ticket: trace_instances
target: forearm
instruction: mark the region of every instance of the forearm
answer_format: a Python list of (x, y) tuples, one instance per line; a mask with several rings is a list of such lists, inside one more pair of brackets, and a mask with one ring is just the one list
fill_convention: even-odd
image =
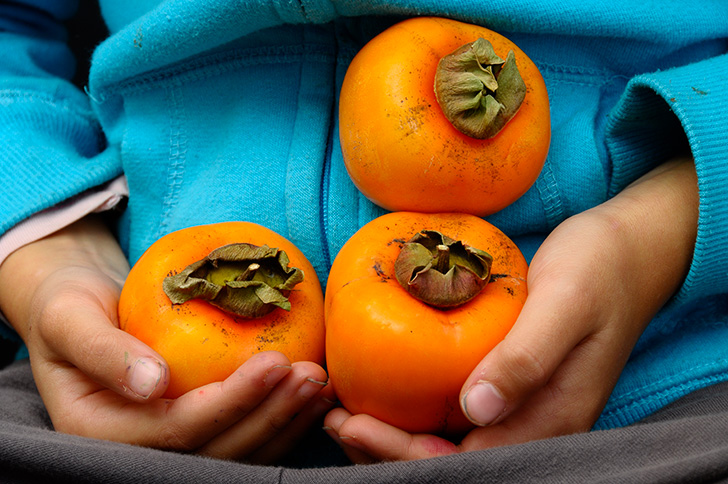
[(628, 285), (644, 292), (644, 305), (658, 309), (679, 289), (690, 267), (697, 234), (699, 197), (696, 170), (691, 158), (681, 158), (662, 164), (633, 183), (612, 199), (594, 210), (609, 214), (610, 228), (620, 235), (626, 246), (624, 260), (611, 262), (625, 265), (623, 273), (636, 273), (630, 268), (636, 263), (644, 269), (638, 273), (642, 283)]
[[(686, 303), (725, 293), (728, 289), (728, 259), (724, 256), (728, 245), (726, 234), (728, 207), (728, 190), (726, 164), (728, 145), (725, 141), (726, 119), (723, 114), (728, 106), (728, 95), (723, 85), (728, 69), (728, 55), (723, 48), (716, 57), (696, 57), (697, 62), (638, 76), (629, 82), (621, 100), (610, 113), (605, 133), (612, 169), (610, 175), (610, 193), (619, 193), (628, 181), (634, 179), (634, 173), (645, 173), (648, 168), (663, 159), (669, 149), (674, 148), (674, 140), (680, 138), (680, 132), (669, 128), (682, 128), (693, 157), (700, 185), (700, 217), (691, 267), (676, 296), (676, 301)], [(704, 76), (695, 76), (699, 72), (710, 73)], [(659, 324), (651, 327), (658, 331)]]
[(100, 216), (91, 215), (47, 237), (25, 246), (11, 254), (0, 266), (0, 309), (21, 337), (26, 340), (34, 296), (39, 287), (53, 274), (63, 269), (81, 268), (99, 270), (122, 286), (129, 268), (128, 263), (117, 242)]

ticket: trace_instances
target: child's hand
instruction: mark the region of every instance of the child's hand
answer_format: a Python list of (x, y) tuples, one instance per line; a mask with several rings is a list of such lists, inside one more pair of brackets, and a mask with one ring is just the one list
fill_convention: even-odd
[(225, 381), (201, 387), (175, 400), (159, 399), (167, 385), (168, 372), (164, 360), (150, 348), (117, 327), (116, 316), (118, 297), (129, 266), (116, 243), (100, 224), (87, 220), (15, 252), (0, 267), (0, 302), (6, 315), (28, 346), (34, 378), (55, 428), (62, 432), (153, 447), (195, 452), (222, 458), (242, 458), (259, 462), (271, 462), (285, 453), (306, 430), (331, 407), (331, 389), (326, 388), (327, 375), (319, 365), (304, 362), (291, 364), (283, 354), (273, 352), (261, 353), (250, 359)]
[(652, 317), (679, 287), (689, 267), (697, 230), (698, 202), (697, 180), (692, 160), (683, 160), (662, 165), (606, 203), (569, 219), (552, 232), (533, 258), (528, 275), (529, 295), (520, 317), (506, 339), (484, 358), (465, 383), (461, 392), (461, 406), (472, 421), (481, 426), (470, 432), (458, 446), (432, 435), (411, 435), (365, 415), (352, 416), (343, 409), (332, 410), (326, 418), (325, 425), (354, 461), (414, 459), (516, 443), (589, 430), (600, 414), (635, 343)]

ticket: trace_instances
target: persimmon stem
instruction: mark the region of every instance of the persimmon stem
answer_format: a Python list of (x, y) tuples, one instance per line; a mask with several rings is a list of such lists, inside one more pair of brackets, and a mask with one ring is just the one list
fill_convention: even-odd
[(439, 272), (444, 274), (447, 273), (450, 268), (450, 250), (448, 246), (443, 244), (440, 244), (435, 247), (437, 252), (434, 258), (433, 268)]
[(457, 307), (476, 297), (490, 280), (490, 271), (493, 259), (487, 252), (464, 244), (434, 230), (423, 230), (414, 236), (404, 244), (395, 263), (395, 274), (398, 281), (411, 295), (429, 305), (443, 309)]
[(266, 246), (256, 246), (251, 244), (242, 243), (227, 245), (214, 250), (204, 258), (191, 264), (180, 272), (163, 279), (163, 289), (173, 304), (182, 304), (191, 299), (202, 299), (227, 312), (246, 318), (262, 317), (277, 308), (291, 310), (291, 305), (288, 296), (293, 287), (303, 280), (303, 273), (300, 269), (288, 266), (289, 260), (284, 251)]
[(260, 268), (260, 264), (256, 263), (251, 263), (245, 270), (245, 271), (235, 278), (235, 281), (248, 281), (252, 280), (256, 273)]
[(481, 38), (464, 45), (439, 61), (436, 73), (434, 86), (436, 98), (444, 114), (454, 127), (467, 136), (479, 139), (492, 138), (515, 116), (525, 97), (527, 89), (518, 69), (513, 50), (509, 51), (505, 61), (495, 53), (491, 42)]

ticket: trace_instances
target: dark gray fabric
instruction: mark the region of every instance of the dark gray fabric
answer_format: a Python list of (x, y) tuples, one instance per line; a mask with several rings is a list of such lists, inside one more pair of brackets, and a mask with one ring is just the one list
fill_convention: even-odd
[(520, 445), (415, 462), (387, 463), (363, 466), (344, 465), (332, 466), (341, 456), (328, 440), (315, 438), (304, 445), (290, 465), (297, 467), (260, 467), (65, 435), (54, 432), (35, 388), (27, 361), (20, 361), (0, 372), (0, 482), (147, 483), (253, 482), (258, 483), (396, 483), (541, 482), (575, 483), (592, 482), (722, 482), (728, 475), (728, 384), (717, 385), (695, 392), (635, 425), (625, 428), (557, 438)]

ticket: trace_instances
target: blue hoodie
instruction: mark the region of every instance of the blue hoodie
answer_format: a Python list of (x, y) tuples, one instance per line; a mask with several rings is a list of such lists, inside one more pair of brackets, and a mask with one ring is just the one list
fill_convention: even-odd
[(348, 63), (365, 42), (392, 23), (411, 16), (436, 15), (481, 24), (506, 35), (527, 53), (543, 73), (551, 101), (552, 143), (541, 177), (520, 200), (488, 219), (511, 236), (529, 258), (549, 231), (572, 215), (604, 202), (632, 181), (689, 145), (699, 177), (700, 215), (693, 262), (682, 287), (644, 332), (595, 428), (628, 425), (697, 388), (728, 379), (728, 118), (728, 2), (721, 0), (638, 2), (631, 0), (493, 0), (486, 2), (462, 0), (154, 0), (99, 1), (111, 36), (94, 51), (86, 92), (70, 84), (74, 64), (61, 23), (73, 13), (77, 2), (69, 0), (18, 0), (0, 6), (0, 221), (0, 234), (33, 214), (124, 173), (130, 188), (129, 202), (118, 226), (120, 241), (132, 263), (161, 235), (186, 226), (234, 219), (260, 222), (288, 238), (306, 253), (324, 284), (331, 261), (345, 241), (363, 224), (384, 212), (358, 193), (346, 174), (338, 141), (336, 99)]

